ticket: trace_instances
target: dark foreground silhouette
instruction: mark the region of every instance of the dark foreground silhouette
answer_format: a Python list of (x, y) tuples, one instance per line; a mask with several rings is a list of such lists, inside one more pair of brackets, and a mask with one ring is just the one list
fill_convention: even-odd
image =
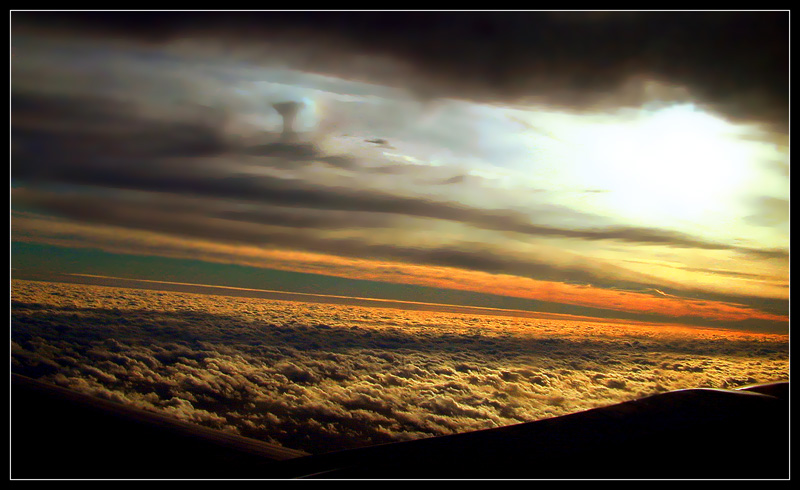
[(286, 479), (290, 478), (377, 479), (609, 479), (789, 479), (789, 383), (776, 383), (735, 390), (694, 389), (674, 391), (611, 406), (513, 426), (323, 454), (313, 455), (182, 422), (168, 417), (120, 405), (12, 374), (11, 379), (11, 479)]

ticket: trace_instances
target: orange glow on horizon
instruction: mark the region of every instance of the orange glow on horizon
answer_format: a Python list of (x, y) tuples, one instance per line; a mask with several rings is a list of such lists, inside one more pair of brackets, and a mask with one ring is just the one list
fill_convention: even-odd
[(537, 280), (528, 278), (443, 267), (424, 266), (354, 259), (357, 263), (348, 264), (350, 269), (360, 271), (363, 275), (354, 275), (330, 270), (329, 265), (348, 259), (336, 258), (324, 267), (311, 266), (307, 263), (296, 269), (303, 272), (320, 273), (350, 278), (403, 283), (440, 288), (470, 291), (480, 293), (613, 310), (623, 312), (653, 314), (675, 317), (697, 317), (709, 319), (733, 321), (756, 319), (775, 321), (788, 321), (788, 317), (761, 312), (739, 304), (685, 298), (658, 296), (645, 293), (607, 289), (589, 286)]
[(373, 259), (362, 259), (307, 252), (264, 249), (256, 246), (228, 244), (170, 236), (158, 233), (27, 218), (14, 219), (15, 239), (25, 241), (36, 240), (60, 246), (83, 247), (90, 246), (114, 253), (130, 253), (200, 260), (304, 273), (321, 274), (336, 277), (442, 288), (610, 310), (622, 312), (660, 315), (673, 318), (692, 317), (723, 321), (737, 321), (754, 319), (788, 323), (789, 317), (759, 311), (744, 305), (726, 302), (683, 298), (532, 279), (524, 277), (467, 270), (449, 267), (421, 265)]

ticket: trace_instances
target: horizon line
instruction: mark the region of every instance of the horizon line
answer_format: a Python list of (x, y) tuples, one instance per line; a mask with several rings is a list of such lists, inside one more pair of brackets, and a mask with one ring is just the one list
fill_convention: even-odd
[[(637, 326), (654, 326), (658, 325), (696, 329), (721, 330), (739, 332), (735, 329), (722, 327), (688, 325), (683, 323), (634, 320), (619, 318), (610, 318), (515, 309), (403, 300), (289, 291), (194, 283), (98, 275), (94, 274), (41, 271), (30, 269), (11, 268), (11, 279), (67, 283), (136, 289), (146, 289), (182, 292), (192, 294), (216, 294), (224, 296), (241, 296), (255, 298), (290, 301), (323, 303), (399, 309), (412, 309), (453, 313), (522, 317), (603, 323), (616, 323)], [(143, 287), (151, 285), (171, 286), (173, 288), (161, 289), (153, 287)], [(241, 294), (231, 295), (226, 293), (250, 293), (253, 295)], [(202, 291), (193, 291), (188, 288), (200, 289)], [(280, 298), (274, 296), (285, 296)]]

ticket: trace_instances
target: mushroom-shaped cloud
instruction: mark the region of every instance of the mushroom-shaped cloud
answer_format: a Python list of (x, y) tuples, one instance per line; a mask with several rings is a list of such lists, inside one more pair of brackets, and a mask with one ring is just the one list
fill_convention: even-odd
[(288, 101), (271, 104), (272, 106), (281, 116), (283, 120), (282, 139), (291, 139), (295, 133), (294, 124), (298, 113), (303, 106), (303, 102)]

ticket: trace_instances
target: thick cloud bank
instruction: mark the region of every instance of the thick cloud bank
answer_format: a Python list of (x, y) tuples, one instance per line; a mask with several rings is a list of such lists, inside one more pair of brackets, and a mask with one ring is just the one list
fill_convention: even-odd
[(675, 389), (701, 387), (727, 388), (788, 379), (788, 338), (713, 330), (693, 330), (383, 309), (13, 280), (11, 290), (11, 371), (101, 397), (168, 414), (189, 421), (315, 453), (500, 426), (555, 416)]

